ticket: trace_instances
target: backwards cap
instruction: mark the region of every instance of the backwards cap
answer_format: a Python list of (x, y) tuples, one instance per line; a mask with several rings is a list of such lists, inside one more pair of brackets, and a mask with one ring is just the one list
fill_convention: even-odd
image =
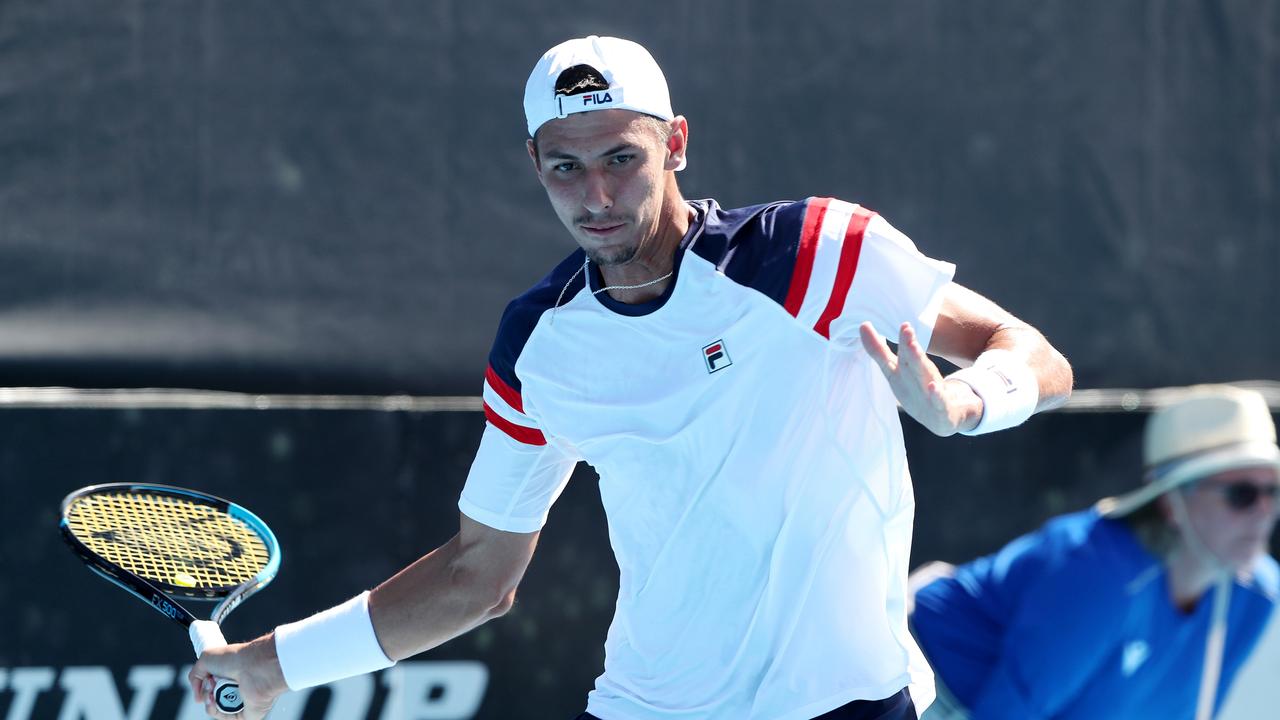
[[(609, 109), (626, 109), (669, 121), (674, 118), (665, 76), (646, 48), (632, 41), (611, 37), (589, 36), (566, 41), (548, 50), (539, 61), (528, 78), (524, 96), (524, 109), (530, 138), (546, 122), (577, 113)], [(599, 78), (608, 89), (583, 90), (583, 79)]]

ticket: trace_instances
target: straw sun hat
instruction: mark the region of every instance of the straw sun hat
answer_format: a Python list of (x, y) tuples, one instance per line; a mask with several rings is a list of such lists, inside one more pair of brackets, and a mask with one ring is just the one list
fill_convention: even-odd
[(1099, 512), (1108, 517), (1124, 516), (1145, 505), (1159, 496), (1185, 484), (1223, 471), (1247, 467), (1268, 466), (1280, 467), (1280, 449), (1276, 443), (1276, 430), (1267, 403), (1259, 393), (1227, 385), (1202, 385), (1188, 388), (1184, 395), (1154, 412), (1145, 426), (1143, 447), (1144, 465), (1144, 485), (1122, 496), (1106, 498), (1098, 503)]

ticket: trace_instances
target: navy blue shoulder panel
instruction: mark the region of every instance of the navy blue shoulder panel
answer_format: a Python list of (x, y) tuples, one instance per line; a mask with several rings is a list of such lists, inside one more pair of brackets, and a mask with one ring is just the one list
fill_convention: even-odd
[(763, 293), (781, 305), (785, 302), (795, 266), (807, 204), (806, 200), (797, 202), (785, 201), (726, 210), (721, 208), (713, 201), (707, 201), (703, 229), (690, 246), (692, 250), (734, 281)]
[(499, 378), (517, 392), (521, 390), (521, 384), (514, 371), (514, 366), (542, 314), (556, 306), (558, 300), (561, 306), (566, 303), (585, 287), (585, 273), (580, 272), (585, 259), (584, 252), (580, 249), (572, 253), (545, 277), (527, 291), (510, 302), (503, 313), (496, 336), (489, 355), (489, 365)]

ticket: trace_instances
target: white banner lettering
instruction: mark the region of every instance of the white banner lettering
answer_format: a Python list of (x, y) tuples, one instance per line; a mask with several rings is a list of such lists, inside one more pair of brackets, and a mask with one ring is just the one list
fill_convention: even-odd
[(133, 692), (131, 703), (126, 715), (109, 669), (102, 667), (72, 667), (64, 669), (59, 680), (60, 687), (67, 693), (58, 716), (58, 720), (146, 720), (150, 717), (159, 692), (173, 685), (175, 674), (173, 667), (161, 666), (140, 666), (130, 669), (128, 683)]
[[(38, 707), (41, 718), (52, 717), (54, 709), (59, 720), (206, 720), (202, 705), (191, 699), (187, 679), (190, 666), (179, 667), (150, 665), (130, 667), (126, 677), (130, 700), (127, 709), (111, 670), (103, 666), (0, 668), (0, 708), (6, 705), (4, 695), (10, 695), (4, 720), (31, 720)], [(308, 702), (316, 688), (282, 695), (271, 714), (272, 720), (301, 720), (305, 711), (328, 720), (471, 720), (482, 703), (488, 682), (488, 668), (479, 661), (450, 662), (403, 662), (381, 674), (381, 686), (386, 689), (379, 716), (369, 717), (377, 703), (379, 685), (371, 675), (353, 677), (325, 686), (324, 702)], [(56, 680), (61, 693), (53, 692)], [(323, 716), (314, 714), (322, 708)]]
[(472, 717), (478, 709), (483, 698), (488, 679), (487, 667), (479, 662), (438, 662), (434, 663), (402, 663), (383, 672), (383, 682), (390, 691), (380, 720), (466, 720)]
[(38, 695), (52, 687), (55, 679), (55, 672), (53, 668), (37, 667), (30, 668), (14, 668), (9, 675), (9, 687), (13, 694), (6, 720), (29, 720)]
[[(325, 720), (344, 720), (348, 718), (358, 718), (366, 716), (371, 706), (375, 688), (372, 676), (368, 674), (349, 678), (322, 686), (330, 692), (330, 697), (326, 707)], [(288, 692), (278, 700), (271, 713), (272, 720), (299, 720), (314, 689), (306, 689), (300, 691)]]

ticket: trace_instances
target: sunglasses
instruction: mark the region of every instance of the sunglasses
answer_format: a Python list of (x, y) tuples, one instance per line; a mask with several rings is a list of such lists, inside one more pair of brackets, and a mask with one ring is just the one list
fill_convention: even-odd
[(1203, 487), (1213, 490), (1221, 494), (1227, 506), (1232, 510), (1241, 512), (1249, 510), (1264, 496), (1269, 498), (1274, 504), (1280, 494), (1280, 485), (1272, 484), (1258, 484), (1246, 481), (1233, 481), (1235, 482), (1205, 483)]

